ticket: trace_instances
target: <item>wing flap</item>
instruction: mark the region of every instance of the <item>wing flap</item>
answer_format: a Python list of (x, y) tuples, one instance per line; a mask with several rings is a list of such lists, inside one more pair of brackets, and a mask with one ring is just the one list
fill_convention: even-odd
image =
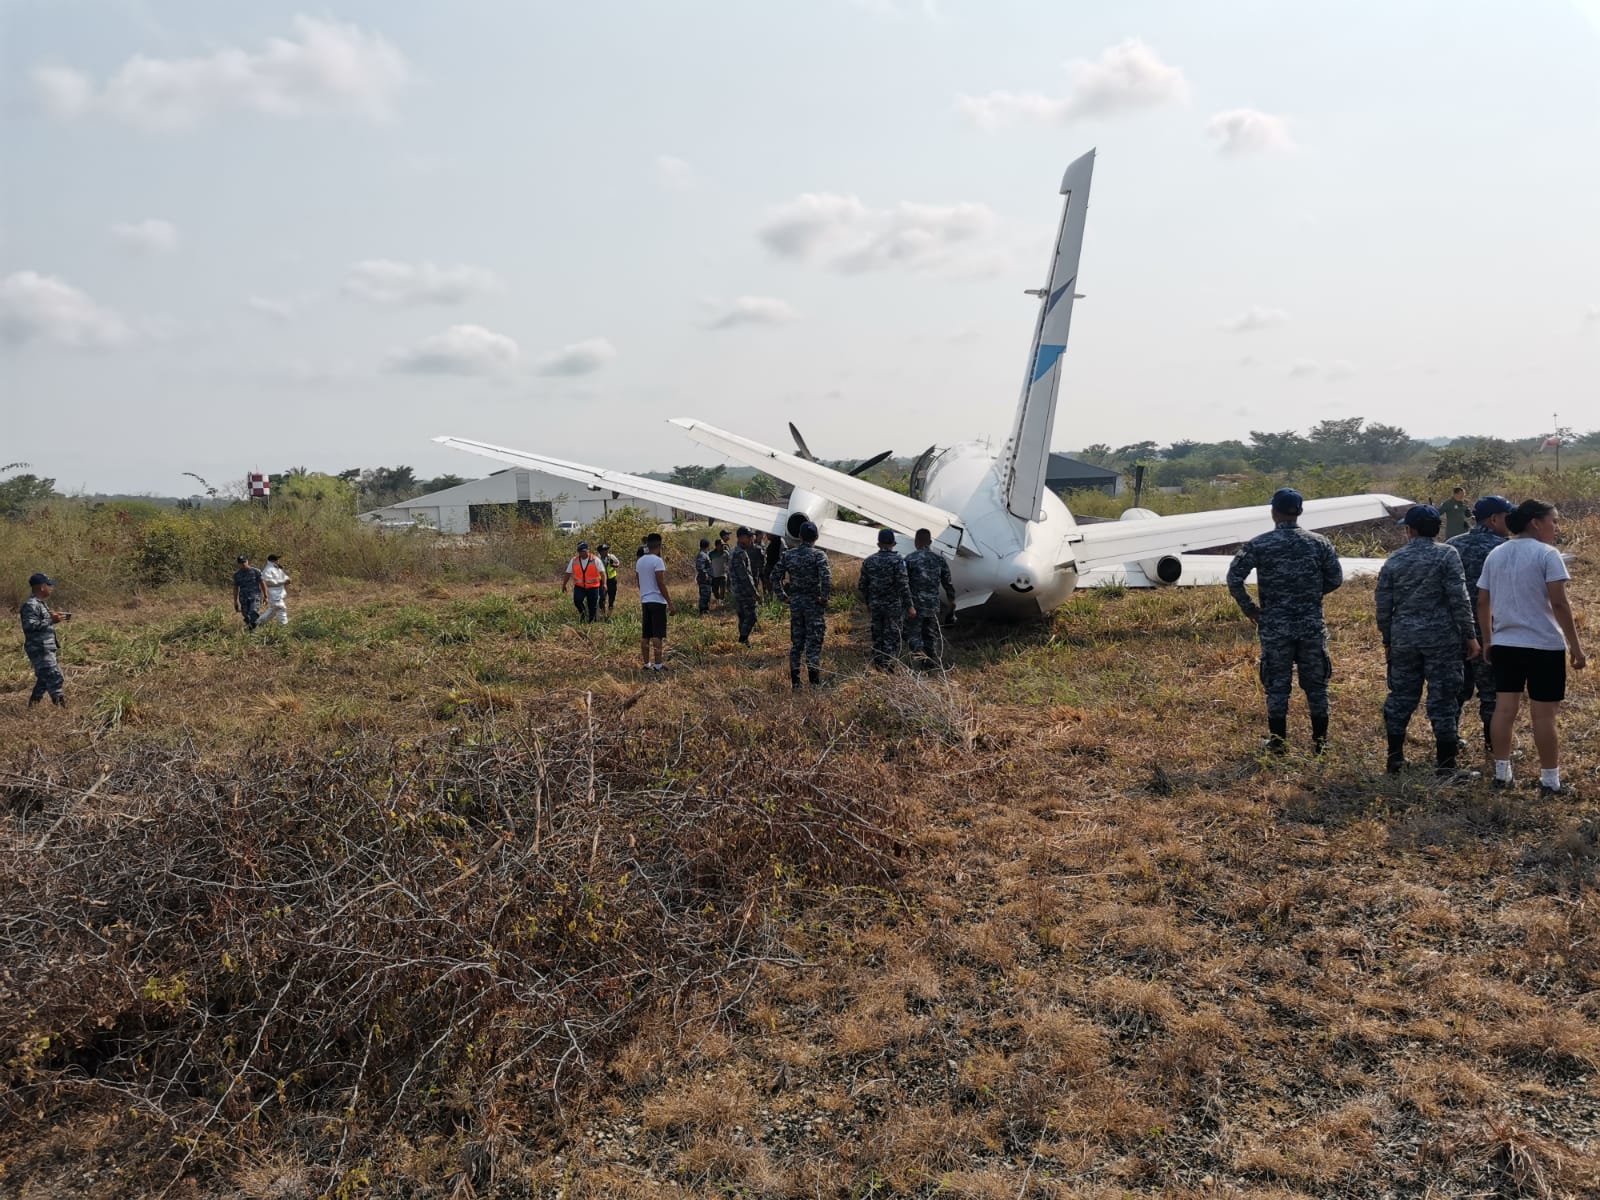
[[(1089, 571), (1168, 554), (1178, 554), (1247, 540), (1274, 527), (1269, 505), (1161, 517), (1138, 521), (1118, 521), (1081, 526), (1076, 550), (1080, 570)], [(1318, 529), (1389, 517), (1393, 509), (1406, 507), (1411, 502), (1384, 493), (1308, 500), (1299, 523), (1307, 528)]]
[(908, 532), (927, 526), (935, 541), (943, 541), (953, 549), (957, 538), (941, 537), (948, 530), (962, 531), (960, 520), (955, 513), (903, 495), (817, 463), (809, 461), (693, 419), (679, 418), (671, 422), (684, 429), (692, 440), (767, 473), (794, 486), (806, 488), (877, 523)]

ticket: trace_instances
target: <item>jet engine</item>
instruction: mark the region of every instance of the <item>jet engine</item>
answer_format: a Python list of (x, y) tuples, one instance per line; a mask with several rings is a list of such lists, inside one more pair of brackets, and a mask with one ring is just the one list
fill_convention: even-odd
[[(1155, 558), (1139, 560), (1135, 563), (1152, 584), (1162, 586), (1174, 584), (1182, 577), (1183, 562), (1177, 555), (1164, 555)], [(1143, 507), (1131, 507), (1121, 514), (1120, 520), (1145, 520), (1158, 518), (1159, 514)]]

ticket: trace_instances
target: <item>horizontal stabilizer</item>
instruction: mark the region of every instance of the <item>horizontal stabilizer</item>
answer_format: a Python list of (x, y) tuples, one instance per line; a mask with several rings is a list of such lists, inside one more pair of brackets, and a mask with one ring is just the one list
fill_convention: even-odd
[[(1273, 528), (1270, 505), (1169, 516), (1135, 521), (1119, 521), (1080, 526), (1075, 550), (1080, 572), (1106, 567), (1121, 567), (1124, 563), (1243, 542)], [(1409, 501), (1382, 493), (1308, 500), (1298, 523), (1305, 528), (1318, 529), (1390, 517), (1392, 510), (1409, 506)]]
[(953, 551), (959, 544), (962, 527), (957, 514), (847, 474), (691, 419), (680, 418), (672, 420), (697, 442), (795, 486), (807, 489), (876, 523), (908, 533), (925, 526), (934, 538)]
[[(587, 487), (598, 487), (628, 496), (782, 536), (788, 512), (778, 507), (711, 492), (468, 439), (440, 435), (433, 441), (511, 465), (572, 481)], [(867, 527), (832, 519), (819, 522), (819, 544), (826, 549), (864, 558), (877, 550), (875, 531)]]

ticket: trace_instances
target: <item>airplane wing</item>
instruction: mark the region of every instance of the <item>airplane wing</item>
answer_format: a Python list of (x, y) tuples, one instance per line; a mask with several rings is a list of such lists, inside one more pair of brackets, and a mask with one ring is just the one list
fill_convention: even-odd
[[(1162, 586), (1212, 586), (1225, 584), (1232, 557), (1227, 555), (1182, 554), (1183, 572), (1174, 585), (1164, 585), (1148, 577), (1136, 561), (1093, 569), (1080, 574), (1077, 586), (1081, 588), (1116, 586), (1147, 588)], [(1346, 579), (1376, 576), (1386, 560), (1379, 558), (1341, 558), (1340, 562)], [(1247, 582), (1254, 580), (1253, 571)]]
[[(1150, 518), (1145, 520), (1105, 522), (1079, 527), (1075, 551), (1081, 571), (1091, 572), (1098, 568), (1118, 567), (1130, 562), (1248, 540), (1273, 528), (1270, 505)], [(1317, 529), (1389, 517), (1393, 509), (1408, 507), (1412, 502), (1382, 493), (1308, 500), (1299, 521), (1303, 527)]]
[[(734, 497), (468, 439), (442, 435), (433, 441), (508, 464), (648, 501), (781, 535), (785, 534), (786, 511), (778, 507)], [(864, 559), (877, 550), (875, 530), (839, 520), (819, 521), (819, 546)]]
[(808, 489), (881, 525), (909, 532), (922, 527), (929, 529), (935, 541), (944, 541), (951, 550), (958, 546), (963, 528), (956, 513), (886, 489), (867, 481), (686, 417), (671, 421), (685, 430), (692, 440), (759, 469), (794, 486)]

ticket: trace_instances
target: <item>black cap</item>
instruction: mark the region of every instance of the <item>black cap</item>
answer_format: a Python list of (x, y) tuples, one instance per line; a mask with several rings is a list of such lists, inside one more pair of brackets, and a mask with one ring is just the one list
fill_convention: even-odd
[(236, 562), (242, 564), (248, 562), (248, 555), (241, 554), (236, 557)]
[(1296, 489), (1284, 487), (1275, 492), (1271, 500), (1271, 506), (1272, 510), (1292, 515), (1298, 515), (1303, 512), (1304, 502), (1302, 495)]
[(1436, 533), (1441, 521), (1441, 516), (1438, 510), (1431, 505), (1417, 504), (1410, 507), (1397, 523), (1420, 531), (1431, 528)]
[(277, 562), (280, 558), (279, 554), (274, 553), (267, 556), (267, 562)]
[(597, 548), (598, 553), (605, 553), (609, 552), (609, 544), (605, 543), (600, 543)]
[(1496, 515), (1509, 513), (1514, 511), (1514, 507), (1506, 497), (1497, 494), (1480, 497), (1475, 503), (1473, 509), (1474, 516), (1477, 521), (1483, 522)]
[(735, 537), (753, 536), (751, 529), (745, 526), (739, 526), (735, 533)]
[(881, 528), (878, 532), (877, 537), (877, 541), (880, 546), (884, 546), (893, 545), (896, 540), (896, 535), (891, 529), (885, 528)]
[(30, 576), (29, 581), (30, 587), (36, 587), (41, 585), (54, 586), (54, 581), (50, 577), (43, 573), (36, 572)]
[(799, 535), (803, 541), (814, 542), (819, 537), (819, 530), (815, 523), (808, 520), (802, 524), (799, 531)]
[(699, 545), (701, 549), (709, 548), (711, 544), (709, 539), (705, 538), (700, 538)]
[(575, 548), (580, 551), (589, 549), (589, 545), (587, 541), (580, 541)]

